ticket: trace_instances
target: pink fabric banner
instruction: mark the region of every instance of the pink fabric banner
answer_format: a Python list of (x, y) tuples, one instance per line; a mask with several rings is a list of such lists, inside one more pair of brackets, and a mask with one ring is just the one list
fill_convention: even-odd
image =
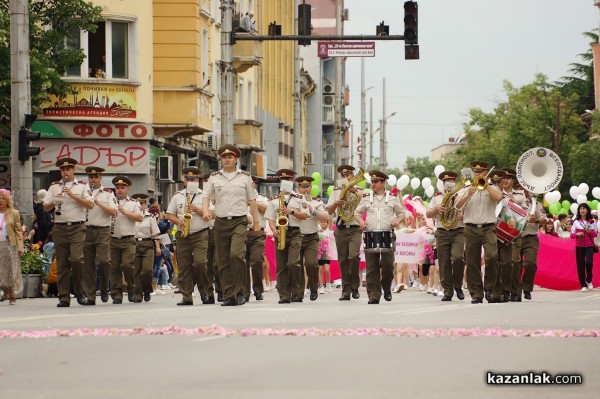
[[(540, 242), (540, 246), (538, 254), (538, 268), (534, 283), (542, 287), (557, 290), (577, 290), (581, 289), (578, 278), (576, 263), (575, 246), (575, 240), (571, 239), (564, 239), (546, 234), (539, 234)], [(593, 265), (593, 280), (592, 282), (595, 287), (600, 287), (600, 257), (595, 253)]]

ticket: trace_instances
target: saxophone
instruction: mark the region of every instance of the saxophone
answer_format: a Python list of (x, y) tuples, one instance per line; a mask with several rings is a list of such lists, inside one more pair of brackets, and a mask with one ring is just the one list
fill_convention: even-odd
[(192, 216), (191, 212), (189, 211), (190, 201), (190, 194), (186, 192), (185, 212), (183, 218), (183, 226), (181, 230), (181, 236), (183, 237), (187, 237), (190, 231), (190, 227)]
[(354, 220), (354, 211), (358, 205), (361, 199), (358, 193), (350, 190), (353, 186), (364, 180), (365, 180), (364, 174), (364, 170), (360, 167), (358, 174), (351, 179), (342, 189), (338, 198), (345, 201), (342, 207), (339, 212), (339, 215), (344, 222), (348, 223)]
[(276, 220), (276, 227), (279, 233), (278, 250), (284, 250), (286, 243), (286, 235), (287, 227), (289, 222), (289, 218), (285, 215), (284, 211), (286, 206), (285, 201), (285, 194), (282, 190), (279, 195), (279, 201), (278, 216)]

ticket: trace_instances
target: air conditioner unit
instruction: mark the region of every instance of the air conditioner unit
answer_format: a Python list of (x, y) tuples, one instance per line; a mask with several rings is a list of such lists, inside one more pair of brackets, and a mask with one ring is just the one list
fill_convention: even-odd
[(329, 83), (324, 83), (323, 86), (323, 93), (326, 94), (332, 94), (335, 92), (335, 88), (333, 84)]
[(312, 152), (307, 152), (306, 155), (306, 164), (309, 165), (314, 165), (314, 153)]
[(158, 156), (158, 181), (173, 181), (173, 156)]
[(175, 181), (181, 181), (183, 174), (183, 170), (185, 167), (185, 155), (181, 153), (177, 153), (173, 155), (173, 176)]
[(214, 149), (218, 149), (220, 146), (220, 135), (215, 133), (208, 133), (206, 138), (207, 140), (207, 144), (208, 148)]
[(335, 101), (335, 97), (332, 95), (324, 95), (323, 98), (323, 105), (328, 106), (333, 106)]

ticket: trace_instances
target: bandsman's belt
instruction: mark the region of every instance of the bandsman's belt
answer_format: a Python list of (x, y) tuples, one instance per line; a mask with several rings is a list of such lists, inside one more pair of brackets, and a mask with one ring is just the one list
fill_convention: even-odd
[(465, 223), (466, 226), (473, 227), (481, 228), (490, 227), (495, 225), (495, 223), (476, 224), (473, 223)]
[(304, 235), (304, 233), (301, 235), (305, 236), (309, 236), (314, 235), (319, 233), (317, 232), (313, 232), (315, 233), (305, 233)]
[(233, 216), (221, 217), (217, 217), (217, 219), (222, 220), (231, 220), (243, 218), (247, 217), (246, 215), (243, 215), (239, 216)]
[(109, 226), (102, 226), (90, 225), (85, 226), (92, 229), (103, 229), (111, 227)]
[(191, 233), (188, 234), (188, 237), (202, 232), (209, 229), (207, 228), (209, 227), (202, 229), (198, 231)]
[(117, 236), (112, 236), (112, 238), (117, 239), (125, 239), (132, 238), (135, 236), (133, 235), (125, 235), (127, 236), (115, 237)]
[(139, 242), (146, 241), (153, 241), (153, 239), (151, 238), (136, 238), (136, 241), (141, 241)]
[[(251, 228), (246, 229), (249, 231), (253, 231), (253, 229)], [(262, 227), (261, 226), (260, 231), (264, 231), (264, 228)]]
[(360, 226), (356, 225), (344, 225), (346, 224), (338, 226), (338, 228), (347, 228), (345, 229), (352, 228), (357, 228)]
[(438, 227), (437, 230), (448, 231), (461, 230), (465, 228), (462, 227), (458, 227), (453, 229), (449, 229), (443, 228)]
[(65, 225), (69, 226), (74, 225), (78, 225), (84, 223), (84, 221), (77, 221), (75, 222), (55, 222), (55, 225)]
[(295, 231), (300, 229), (300, 227), (292, 226), (288, 226), (287, 229), (289, 231)]

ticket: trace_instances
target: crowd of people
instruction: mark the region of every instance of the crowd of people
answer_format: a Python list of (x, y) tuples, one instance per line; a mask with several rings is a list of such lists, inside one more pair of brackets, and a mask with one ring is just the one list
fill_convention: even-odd
[[(561, 216), (554, 222), (530, 193), (518, 184), (515, 170), (507, 168), (489, 172), (489, 165), (482, 161), (471, 161), (472, 184), (457, 184), (458, 173), (446, 170), (437, 176), (445, 189), (433, 196), (427, 208), (420, 199), (406, 199), (397, 189), (386, 190), (387, 175), (379, 170), (368, 171), (371, 188), (367, 193), (357, 183), (366, 178), (362, 170), (356, 175), (353, 165), (339, 165), (340, 180), (326, 203), (310, 194), (313, 178), (284, 168), (277, 171), (281, 191), (270, 199), (259, 193), (260, 179), (238, 168), (239, 148), (227, 144), (218, 149), (222, 169), (202, 174), (197, 167), (183, 168), (183, 189), (174, 194), (163, 213), (157, 200), (145, 194), (130, 195), (131, 180), (122, 174), (113, 178), (114, 191), (102, 186), (103, 167), (87, 166), (87, 181), (74, 179), (76, 160), (67, 157), (57, 160), (62, 179), (39, 191), (34, 202), (35, 219), (32, 231), (23, 233), (19, 212), (13, 208), (10, 191), (0, 189), (0, 288), (10, 304), (16, 303), (16, 294), (22, 287), (19, 258), (23, 254), (25, 240), (42, 241), (48, 265), (53, 265), (56, 282), (54, 290), (60, 307), (69, 307), (74, 297), (81, 306), (96, 306), (96, 299), (122, 305), (125, 293), (129, 303), (149, 302), (152, 296), (177, 288), (182, 297), (177, 306), (193, 306), (196, 289), (203, 305), (220, 302), (222, 306), (242, 306), (252, 298), (261, 302), (265, 291), (276, 288), (279, 304), (317, 300), (320, 295), (333, 292), (331, 258), (336, 259), (340, 274), (341, 301), (359, 300), (361, 288), (366, 286), (367, 304), (377, 304), (410, 287), (441, 297), (441, 301), (464, 300), (466, 287), (473, 304), (531, 300), (541, 232), (575, 240), (578, 276), (582, 291), (592, 290), (593, 255), (598, 234), (597, 217), (585, 202), (579, 205), (574, 219)], [(422, 233), (432, 238), (421, 264), (396, 263), (394, 252), (397, 233)], [(274, 242), (276, 281), (272, 282), (265, 244), (269, 235)], [(366, 272), (363, 277), (360, 272), (360, 248), (364, 249)], [(327, 247), (332, 235), (336, 253)]]

